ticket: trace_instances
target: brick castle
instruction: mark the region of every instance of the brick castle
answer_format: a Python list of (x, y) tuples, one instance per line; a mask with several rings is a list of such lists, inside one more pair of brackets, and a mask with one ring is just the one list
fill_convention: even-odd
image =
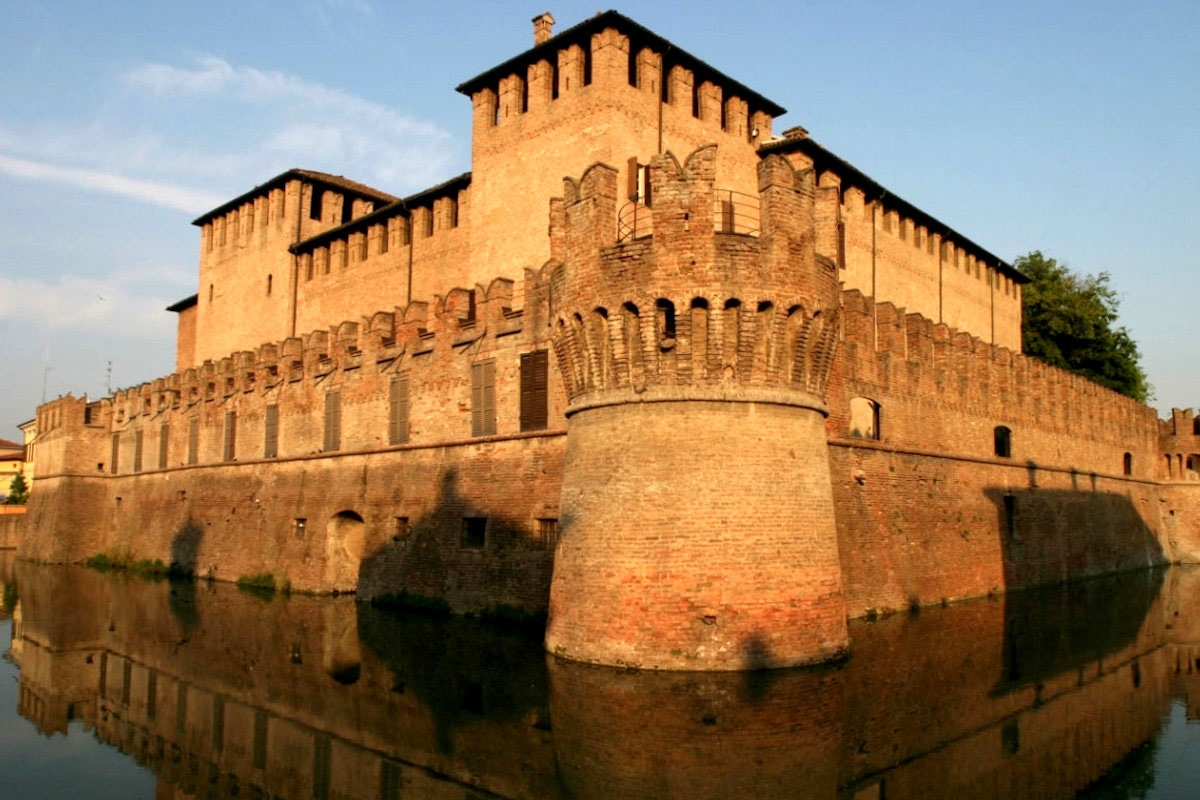
[(771, 133), (783, 108), (620, 14), (607, 11), (554, 36), (550, 14), (535, 18), (535, 47), (457, 87), (473, 104), (473, 170), (405, 199), (328, 173), (293, 169), (201, 216), (198, 294), (178, 302), (177, 372), (97, 401), (67, 396), (38, 408), (37, 483), (19, 550), (24, 558), (69, 563), (101, 553), (167, 561), (220, 580), (267, 573), (299, 589), (442, 603), (461, 613), (548, 611), (547, 649), (571, 659), (646, 668), (722, 670), (799, 665), (845, 654), (847, 618), (1200, 557), (1199, 427), (1189, 411), (1161, 424), (1149, 407), (1020, 355), (1022, 273), (816, 144), (801, 127)]

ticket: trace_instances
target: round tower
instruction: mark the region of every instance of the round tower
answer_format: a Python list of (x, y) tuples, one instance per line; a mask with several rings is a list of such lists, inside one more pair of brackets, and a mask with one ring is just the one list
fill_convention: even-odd
[(551, 239), (559, 261), (550, 281), (552, 340), (569, 398), (567, 448), (546, 645), (550, 652), (574, 660), (647, 669), (732, 670), (796, 666), (840, 657), (848, 646), (825, 428), (824, 390), (838, 333), (838, 286), (835, 266), (814, 254), (812, 172), (798, 173), (779, 155), (760, 163), (758, 199), (714, 191), (716, 146), (696, 150), (682, 165), (669, 153), (652, 162), (652, 235), (616, 242), (617, 172), (603, 165), (592, 166), (578, 182), (566, 180), (564, 198), (552, 206)]

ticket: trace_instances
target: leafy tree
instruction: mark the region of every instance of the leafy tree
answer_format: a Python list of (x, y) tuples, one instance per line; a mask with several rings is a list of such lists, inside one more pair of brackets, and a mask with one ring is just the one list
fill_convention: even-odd
[(1141, 365), (1138, 347), (1124, 327), (1117, 325), (1119, 301), (1106, 273), (1080, 276), (1039, 251), (1033, 251), (1016, 259), (1014, 265), (1032, 280), (1023, 288), (1023, 352), (1057, 367), (1077, 373), (1101, 385), (1142, 402), (1150, 398), (1151, 390)]
[(18, 474), (11, 480), (8, 497), (5, 502), (10, 505), (23, 505), (28, 501), (29, 491), (22, 474)]

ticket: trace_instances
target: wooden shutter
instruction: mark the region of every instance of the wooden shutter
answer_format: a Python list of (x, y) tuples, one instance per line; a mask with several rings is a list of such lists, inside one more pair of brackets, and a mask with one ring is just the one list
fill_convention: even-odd
[(494, 378), (495, 360), (487, 360), (472, 364), (471, 386), (472, 390), (472, 436), (494, 435), (496, 431), (495, 387)]
[(548, 427), (548, 350), (537, 350), (521, 355), (520, 370), (520, 431), (542, 430)]
[(278, 405), (268, 405), (265, 410), (264, 433), (265, 437), (264, 446), (264, 458), (275, 458), (278, 454)]
[(110, 474), (117, 474), (118, 470), (118, 464), (120, 445), (120, 434), (114, 433), (111, 439), (111, 447)]
[(134, 457), (133, 472), (137, 473), (142, 471), (143, 459), (143, 451), (144, 439), (142, 429), (135, 430), (134, 443)]
[(198, 462), (199, 428), (199, 420), (196, 418), (192, 418), (189, 423), (188, 444), (188, 454), (187, 463), (192, 466)]
[(409, 411), (408, 407), (409, 379), (407, 375), (392, 377), (389, 389), (389, 444), (401, 444), (409, 441)]
[(236, 411), (229, 411), (225, 413), (224, 445), (223, 460), (230, 461), (234, 460), (236, 449)]
[(160, 427), (159, 445), (158, 454), (158, 465), (159, 469), (166, 469), (168, 465), (169, 426), (169, 424), (163, 422)]
[(340, 449), (340, 434), (341, 408), (339, 391), (331, 391), (326, 394), (324, 451), (335, 451)]

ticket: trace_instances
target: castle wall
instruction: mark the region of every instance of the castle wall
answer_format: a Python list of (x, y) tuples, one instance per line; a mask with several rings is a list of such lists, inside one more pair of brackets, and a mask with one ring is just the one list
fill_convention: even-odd
[[(1069, 580), (1171, 561), (1181, 557), (1165, 536), (1156, 471), (1157, 423), (1151, 409), (1069, 374), (980, 341), (849, 291), (843, 297), (846, 330), (829, 388), (831, 463), (848, 609), (850, 616)], [(875, 415), (868, 431), (851, 407), (868, 401)], [(998, 447), (997, 428), (1007, 428), (1006, 451)], [(877, 319), (879, 350), (871, 346)]]

